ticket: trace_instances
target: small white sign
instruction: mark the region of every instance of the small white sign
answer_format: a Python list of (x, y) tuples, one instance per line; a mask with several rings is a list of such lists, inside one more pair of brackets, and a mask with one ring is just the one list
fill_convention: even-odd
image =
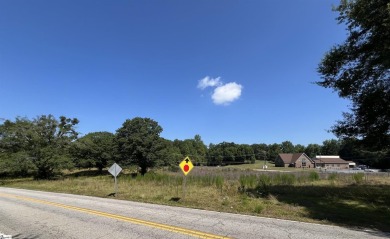
[(122, 169), (118, 164), (114, 163), (109, 169), (108, 172), (114, 176), (114, 177), (118, 177), (117, 176), (122, 170)]

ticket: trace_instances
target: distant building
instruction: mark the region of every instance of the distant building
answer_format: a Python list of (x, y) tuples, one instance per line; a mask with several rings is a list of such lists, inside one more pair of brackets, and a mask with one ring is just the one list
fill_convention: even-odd
[(315, 166), (327, 169), (349, 169), (349, 162), (342, 159), (338, 156), (322, 155), (321, 156), (317, 156), (312, 160), (315, 162)]
[(286, 167), (305, 168), (313, 168), (314, 166), (314, 161), (304, 153), (295, 153), (293, 154), (279, 154), (275, 161), (275, 166), (278, 167)]

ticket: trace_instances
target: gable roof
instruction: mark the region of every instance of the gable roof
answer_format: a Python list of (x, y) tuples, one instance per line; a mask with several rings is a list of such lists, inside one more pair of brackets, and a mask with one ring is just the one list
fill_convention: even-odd
[(338, 156), (329, 156), (323, 155), (325, 156), (317, 156), (314, 158), (313, 158), (315, 162), (319, 163), (334, 164), (348, 164), (350, 163), (342, 159)]
[(279, 158), (285, 163), (283, 164), (292, 164), (296, 162), (298, 158), (300, 158), (303, 154), (309, 161), (314, 162), (304, 153), (295, 153), (291, 154), (281, 153), (283, 154), (279, 154)]

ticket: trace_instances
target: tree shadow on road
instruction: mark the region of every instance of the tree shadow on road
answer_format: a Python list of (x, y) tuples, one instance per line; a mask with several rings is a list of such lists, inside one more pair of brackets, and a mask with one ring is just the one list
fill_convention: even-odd
[(12, 238), (13, 239), (36, 239), (40, 237), (37, 235), (29, 235), (15, 234), (17, 235), (13, 235)]

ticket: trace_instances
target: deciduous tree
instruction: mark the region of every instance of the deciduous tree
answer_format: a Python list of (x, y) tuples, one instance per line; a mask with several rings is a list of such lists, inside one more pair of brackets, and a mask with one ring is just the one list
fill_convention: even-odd
[(321, 154), (324, 155), (339, 155), (340, 148), (341, 146), (339, 141), (334, 139), (330, 140), (327, 140), (323, 141), (323, 144), (321, 148)]
[(351, 111), (343, 114), (344, 119), (337, 122), (331, 131), (341, 138), (353, 138), (362, 139), (363, 144), (371, 150), (381, 150), (390, 148), (390, 5), (389, 0), (342, 0), (334, 10), (339, 13), (338, 20), (340, 24), (345, 24), (348, 32), (348, 37), (344, 42), (331, 48), (319, 65), (318, 71), (323, 79), (316, 84), (324, 87), (331, 88), (337, 92), (339, 96), (351, 100)]
[(76, 165), (80, 167), (96, 167), (101, 172), (107, 166), (109, 162), (114, 160), (115, 156), (114, 134), (107, 132), (94, 132), (86, 135), (78, 139), (74, 144), (72, 152)]
[(146, 173), (148, 168), (155, 166), (159, 156), (158, 152), (162, 150), (162, 147), (160, 135), (163, 129), (157, 122), (149, 118), (136, 117), (135, 119), (127, 120), (123, 123), (122, 127), (117, 130), (116, 139), (118, 147), (118, 152), (123, 162), (127, 162), (138, 165), (140, 168), (140, 172), (143, 176)]
[(304, 151), (304, 153), (310, 157), (310, 158), (314, 158), (317, 155), (321, 155), (321, 146), (318, 144), (308, 144)]
[(7, 119), (0, 127), (0, 149), (10, 157), (14, 161), (8, 165), (15, 165), (16, 160), (24, 168), (30, 169), (33, 164), (36, 178), (51, 178), (62, 169), (72, 167), (72, 162), (69, 156), (69, 146), (77, 137), (77, 133), (75, 127), (79, 122), (77, 118), (72, 119), (61, 116), (58, 121), (53, 115), (43, 115), (31, 120), (24, 118), (18, 118), (13, 122)]

